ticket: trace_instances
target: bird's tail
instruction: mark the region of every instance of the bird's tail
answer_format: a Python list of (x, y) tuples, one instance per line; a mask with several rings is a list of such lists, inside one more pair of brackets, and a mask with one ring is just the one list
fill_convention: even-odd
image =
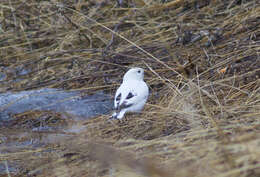
[(117, 119), (117, 117), (119, 113), (115, 111), (111, 116), (109, 119)]

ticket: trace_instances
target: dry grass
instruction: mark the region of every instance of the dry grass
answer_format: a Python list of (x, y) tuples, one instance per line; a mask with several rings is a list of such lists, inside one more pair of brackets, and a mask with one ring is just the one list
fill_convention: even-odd
[[(204, 177), (208, 176), (225, 177), (251, 177), (260, 175), (260, 91), (259, 87), (260, 65), (260, 4), (255, 0), (234, 1), (208, 0), (191, 1), (183, 0), (168, 1), (136, 0), (126, 0), (119, 4), (114, 1), (99, 0), (77, 1), (31, 1), (2, 0), (0, 4), (0, 70), (7, 75), (0, 87), (0, 92), (26, 90), (45, 87), (82, 90), (90, 94), (98, 90), (103, 90), (112, 95), (120, 82), (120, 78), (129, 67), (137, 66), (145, 68), (147, 74), (145, 79), (149, 85), (151, 93), (148, 103), (142, 115), (128, 115), (126, 121), (120, 123), (115, 121), (109, 122), (106, 115), (82, 122), (66, 121), (66, 128), (83, 129), (79, 134), (71, 132), (30, 132), (17, 122), (15, 130), (9, 126), (0, 130), (1, 139), (7, 136), (9, 141), (17, 142), (34, 139), (43, 144), (38, 147), (27, 146), (20, 148), (10, 145), (2, 146), (0, 157), (7, 168), (9, 163), (19, 166), (19, 174), (13, 174), (6, 169), (6, 173), (11, 176), (116, 176), (124, 177), (155, 176), (167, 177), (172, 176), (184, 177), (189, 176)], [(18, 75), (19, 66), (31, 71), (25, 75)], [(24, 114), (21, 121), (25, 121), (24, 116), (35, 118), (37, 113)], [(53, 118), (59, 119), (59, 114), (39, 113), (48, 114)]]

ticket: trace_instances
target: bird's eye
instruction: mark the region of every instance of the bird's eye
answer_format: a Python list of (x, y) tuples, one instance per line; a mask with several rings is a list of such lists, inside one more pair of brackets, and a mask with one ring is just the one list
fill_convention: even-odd
[(138, 73), (141, 73), (141, 70), (138, 70)]

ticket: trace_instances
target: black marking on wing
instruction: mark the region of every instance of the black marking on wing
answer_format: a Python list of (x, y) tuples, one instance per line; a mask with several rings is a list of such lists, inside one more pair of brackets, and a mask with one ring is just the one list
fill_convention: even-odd
[(115, 109), (117, 110), (118, 109), (121, 97), (121, 93), (116, 97), (115, 101), (116, 99), (116, 104), (114, 108)]
[(116, 97), (116, 101), (120, 101), (121, 97), (121, 93)]
[(126, 104), (124, 101), (118, 108), (118, 110), (121, 110), (132, 106), (134, 104)]
[[(121, 111), (119, 110), (124, 109), (132, 106), (134, 104), (127, 104), (127, 102), (123, 102), (120, 106), (119, 104), (121, 97), (121, 92), (116, 98), (117, 105), (115, 109), (118, 111)], [(130, 91), (126, 98), (126, 100), (128, 100), (134, 97), (135, 95), (131, 92)]]
[(135, 96), (132, 92), (128, 92), (130, 93), (127, 95), (126, 99), (130, 99)]
[[(120, 105), (116, 105), (118, 106), (117, 109), (117, 110), (121, 111), (119, 110), (124, 109), (132, 106), (134, 104), (127, 104), (127, 101), (125, 101)], [(131, 92), (129, 92), (126, 98), (126, 100), (128, 100), (134, 97), (135, 95)]]

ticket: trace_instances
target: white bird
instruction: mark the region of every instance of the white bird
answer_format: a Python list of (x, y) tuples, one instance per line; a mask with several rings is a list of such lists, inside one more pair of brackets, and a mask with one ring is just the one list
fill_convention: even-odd
[(114, 107), (116, 111), (113, 113), (112, 118), (118, 119), (122, 119), (123, 118), (125, 113), (128, 112), (141, 112), (147, 100), (149, 94), (149, 90), (147, 85), (144, 81), (144, 70), (141, 68), (132, 68), (126, 72), (123, 78), (123, 81), (119, 88), (117, 89), (114, 100)]

